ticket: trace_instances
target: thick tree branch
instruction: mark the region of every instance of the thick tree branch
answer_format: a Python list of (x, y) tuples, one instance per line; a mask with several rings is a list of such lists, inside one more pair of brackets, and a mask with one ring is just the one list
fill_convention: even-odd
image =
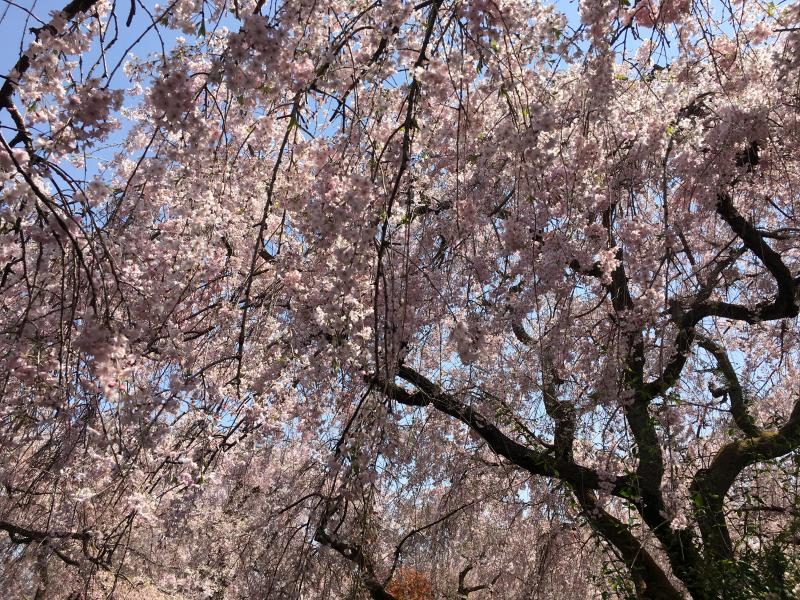
[(337, 539), (326, 532), (323, 524), (317, 531), (315, 535), (315, 540), (319, 543), (332, 549), (358, 566), (364, 584), (373, 600), (399, 600), (386, 590), (380, 582), (375, 573), (374, 567), (371, 561), (362, 550), (361, 546), (348, 544)]
[[(656, 395), (665, 391), (675, 383), (683, 370), (694, 338), (694, 324), (681, 317), (676, 343), (676, 353), (660, 378), (650, 383), (645, 383), (645, 350), (643, 332), (635, 329), (627, 335), (627, 355), (623, 377), (624, 388), (633, 396), (623, 405), (626, 421), (635, 441), (638, 458), (635, 481), (639, 500), (635, 505), (642, 518), (663, 546), (674, 572), (697, 597), (702, 597), (705, 585), (699, 573), (699, 556), (690, 530), (675, 533), (666, 517), (668, 513), (661, 489), (661, 484), (665, 468), (663, 454), (655, 424), (649, 412), (650, 403)], [(634, 305), (625, 270), (624, 254), (620, 248), (617, 252), (618, 263), (612, 274), (609, 288), (614, 309), (621, 319)], [(612, 243), (610, 215), (606, 213), (603, 220)], [(630, 543), (621, 537), (619, 543)], [(609, 528), (609, 523), (599, 525)]]
[(698, 336), (698, 345), (714, 356), (719, 370), (726, 382), (725, 391), (730, 401), (732, 417), (739, 429), (749, 437), (757, 437), (762, 433), (747, 411), (745, 396), (737, 375), (724, 348), (711, 339), (704, 336)]
[(635, 536), (631, 532), (629, 526), (623, 523), (598, 506), (595, 496), (591, 491), (575, 490), (576, 496), (587, 518), (598, 533), (613, 545), (620, 554), (630, 572), (639, 598), (650, 600), (680, 600), (682, 596), (671, 583), (663, 571)]
[[(388, 397), (402, 404), (422, 407), (431, 405), (436, 409), (461, 421), (486, 441), (492, 450), (519, 467), (533, 474), (564, 480), (585, 499), (602, 487), (600, 479), (596, 472), (562, 457), (555, 457), (528, 448), (509, 438), (479, 412), (448, 394), (421, 374), (406, 366), (401, 366), (397, 375), (419, 389), (413, 393), (391, 382), (375, 381), (375, 388), (382, 391)], [(665, 519), (665, 507), (660, 494), (654, 495), (645, 490), (638, 490), (628, 476), (617, 476), (611, 483), (610, 493), (633, 503), (664, 546), (678, 575), (690, 589), (699, 590), (703, 586), (697, 569), (698, 559), (690, 531), (681, 536), (674, 533)], [(625, 533), (616, 530), (628, 526), (603, 519), (597, 530), (624, 545), (618, 550), (628, 553), (629, 559), (640, 552), (641, 546), (629, 530)], [(649, 565), (644, 573), (655, 578), (641, 585), (658, 587), (662, 584), (658, 574), (664, 575), (656, 565), (657, 571), (650, 572)], [(681, 596), (661, 595), (644, 595), (643, 598), (673, 598)], [(641, 500), (636, 499), (637, 494), (641, 494)]]
[(796, 297), (797, 285), (790, 271), (781, 258), (766, 242), (762, 234), (755, 227), (742, 217), (736, 209), (729, 194), (720, 192), (717, 199), (717, 211), (731, 228), (742, 240), (747, 248), (759, 258), (775, 279), (778, 287), (778, 293), (774, 304), (788, 316), (792, 317), (797, 316), (799, 311)]
[[(574, 406), (569, 402), (558, 400), (558, 387), (561, 382), (551, 360), (547, 357), (547, 352), (543, 350), (541, 354), (542, 368), (542, 399), (548, 416), (553, 419), (555, 426), (553, 443), (557, 457), (561, 459), (572, 460), (572, 452), (576, 423), (576, 416)], [(534, 342), (525, 330), (521, 322), (512, 319), (512, 330), (519, 341), (527, 346), (531, 347)]]
[[(600, 489), (600, 479), (596, 471), (567, 460), (555, 458), (546, 453), (533, 450), (511, 439), (479, 412), (444, 391), (425, 377), (409, 367), (404, 365), (399, 368), (398, 376), (419, 389), (413, 393), (392, 382), (376, 381), (375, 388), (381, 391), (388, 397), (404, 405), (423, 407), (431, 405), (436, 409), (459, 420), (484, 439), (493, 451), (519, 467), (533, 474), (564, 480), (579, 488)], [(631, 498), (631, 482), (628, 476), (617, 476), (611, 483), (611, 493), (623, 498)]]
[[(21, 78), (30, 66), (30, 60), (27, 54), (23, 54), (18, 60), (11, 72), (0, 88), (0, 109), (12, 107), (12, 103), (11, 99), (15, 90), (16, 86)], [(98, 0), (74, 0), (63, 8), (61, 12), (67, 19), (71, 19), (78, 14), (88, 11)], [(53, 29), (52, 25), (46, 25), (41, 29)]]
[[(4, 520), (0, 520), (0, 529), (7, 532), (12, 543), (15, 544), (30, 544), (36, 542), (43, 545), (48, 545), (50, 549), (55, 554), (64, 562), (72, 566), (80, 566), (80, 561), (71, 557), (62, 550), (53, 546), (51, 542), (55, 540), (77, 540), (82, 543), (84, 554), (88, 555), (88, 543), (92, 537), (91, 532), (87, 531), (82, 532), (58, 531), (44, 531), (34, 530), (18, 526)], [(96, 560), (89, 557), (93, 562), (97, 563)]]
[(85, 541), (91, 539), (91, 533), (87, 531), (83, 532), (39, 531), (26, 528), (15, 525), (7, 521), (0, 520), (0, 530), (7, 531), (13, 543), (29, 543), (35, 541), (44, 541), (50, 539), (69, 539)]
[(678, 324), (678, 332), (676, 336), (674, 353), (664, 368), (662, 374), (654, 380), (645, 384), (643, 388), (644, 394), (651, 398), (664, 394), (672, 388), (678, 381), (688, 360), (695, 337), (695, 325), (682, 319)]
[(743, 242), (746, 248), (755, 254), (775, 279), (779, 291), (774, 300), (750, 307), (735, 303), (706, 300), (710, 294), (705, 294), (698, 298), (683, 316), (689, 323), (696, 324), (706, 317), (713, 316), (750, 323), (796, 317), (800, 311), (797, 300), (797, 283), (778, 253), (773, 250), (766, 241), (763, 234), (737, 211), (729, 194), (720, 192), (717, 203), (717, 212)]
[[(667, 363), (659, 377), (645, 385), (645, 393), (653, 397), (664, 394), (672, 388), (678, 381), (689, 357), (696, 332), (695, 328), (697, 320), (683, 311), (678, 303), (674, 302), (670, 305), (671, 320), (677, 328), (674, 353)], [(745, 250), (744, 246), (731, 251), (728, 257), (720, 262), (714, 267), (693, 301), (693, 305), (698, 306), (706, 302), (713, 292), (723, 271), (731, 265)]]
[[(491, 584), (480, 584), (471, 586), (466, 584), (466, 577), (473, 568), (473, 565), (469, 564), (459, 572), (457, 595), (458, 600), (467, 600), (469, 594), (488, 588)], [(499, 575), (493, 579), (492, 584), (496, 582), (499, 577)]]
[(758, 435), (728, 443), (719, 450), (708, 468), (699, 470), (693, 480), (690, 488), (694, 501), (694, 510), (706, 548), (715, 558), (730, 559), (733, 555), (732, 543), (724, 517), (724, 502), (727, 494), (736, 479), (744, 469), (758, 462), (776, 459), (800, 447), (800, 401), (797, 401), (786, 424), (776, 430), (761, 431)]
[[(649, 405), (653, 396), (646, 391), (644, 382), (645, 354), (643, 334), (639, 329), (630, 331), (626, 337), (627, 348), (624, 369), (622, 377), (625, 389), (633, 394), (632, 399), (625, 403), (625, 414), (638, 449), (637, 483), (654, 497), (660, 497), (659, 489), (664, 470), (663, 458), (657, 434), (649, 413)], [(612, 305), (619, 318), (625, 318), (624, 313), (634, 308), (625, 267), (625, 258), (622, 248), (617, 247), (616, 258), (617, 264), (611, 275), (611, 281), (608, 287), (611, 294)], [(603, 223), (607, 230), (612, 248), (617, 246), (612, 237), (611, 214), (607, 210), (603, 217)]]

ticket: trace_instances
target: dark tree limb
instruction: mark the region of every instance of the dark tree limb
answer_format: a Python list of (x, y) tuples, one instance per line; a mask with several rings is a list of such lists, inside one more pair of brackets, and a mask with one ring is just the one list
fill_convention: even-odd
[(364, 552), (360, 545), (354, 545), (343, 542), (326, 532), (322, 525), (317, 531), (315, 535), (315, 540), (321, 544), (334, 550), (343, 557), (357, 565), (359, 569), (363, 583), (373, 600), (398, 600), (395, 596), (388, 592), (383, 586), (377, 577), (372, 562)]
[(778, 293), (774, 303), (778, 308), (783, 310), (787, 316), (797, 316), (799, 311), (796, 297), (797, 285), (790, 271), (781, 258), (779, 254), (770, 247), (758, 229), (742, 217), (736, 209), (729, 194), (720, 192), (717, 199), (717, 212), (740, 238), (748, 249), (759, 258), (775, 279), (778, 287)]
[[(596, 471), (568, 460), (555, 458), (547, 453), (531, 449), (511, 439), (481, 413), (444, 391), (421, 374), (403, 364), (398, 371), (399, 377), (418, 388), (413, 394), (395, 383), (375, 380), (375, 389), (382, 391), (389, 398), (403, 405), (422, 407), (431, 405), (436, 409), (457, 419), (466, 425), (483, 439), (494, 452), (530, 473), (560, 479), (578, 487), (597, 490), (601, 488), (601, 480)], [(611, 493), (622, 498), (631, 498), (633, 490), (629, 476), (615, 476), (610, 486)]]
[[(0, 109), (7, 109), (12, 106), (12, 97), (16, 87), (20, 79), (30, 66), (30, 60), (27, 54), (23, 54), (18, 60), (14, 66), (10, 74), (5, 80), (0, 90)], [(68, 4), (61, 11), (67, 19), (72, 19), (77, 15), (88, 11), (98, 0), (74, 0)], [(52, 28), (52, 26), (45, 25), (42, 29)]]
[(726, 383), (724, 390), (730, 400), (731, 412), (734, 421), (740, 430), (748, 437), (757, 437), (762, 433), (751, 416), (747, 411), (747, 404), (741, 384), (724, 348), (711, 339), (704, 336), (698, 336), (698, 345), (710, 353), (716, 360), (718, 369)]
[[(555, 424), (553, 445), (556, 455), (560, 459), (571, 461), (576, 423), (576, 415), (574, 406), (569, 402), (560, 400), (558, 396), (558, 387), (562, 383), (552, 362), (548, 357), (547, 352), (543, 350), (541, 354), (542, 368), (542, 397), (546, 412)], [(518, 340), (529, 347), (533, 346), (534, 340), (526, 332), (521, 322), (512, 319), (512, 330)]]
[(706, 317), (713, 316), (755, 324), (762, 321), (769, 321), (796, 317), (800, 312), (797, 299), (798, 284), (779, 254), (770, 247), (761, 231), (748, 221), (737, 211), (729, 194), (723, 191), (717, 197), (717, 212), (742, 241), (747, 249), (757, 257), (775, 279), (778, 290), (776, 297), (772, 300), (750, 307), (735, 303), (708, 300), (708, 295), (698, 298), (683, 316), (687, 321), (696, 324)]
[(395, 596), (387, 591), (377, 576), (372, 561), (359, 544), (352, 544), (342, 541), (333, 533), (328, 533), (327, 528), (330, 517), (337, 511), (339, 504), (335, 502), (329, 502), (320, 520), (320, 524), (315, 533), (314, 539), (319, 543), (334, 550), (344, 558), (356, 564), (363, 583), (373, 600), (398, 600)]
[(644, 600), (680, 600), (683, 596), (671, 583), (664, 572), (635, 536), (631, 532), (629, 527), (598, 506), (594, 492), (575, 490), (576, 496), (587, 518), (595, 531), (609, 542), (619, 553), (630, 572), (638, 597)]
[(480, 584), (471, 586), (466, 584), (466, 577), (473, 568), (473, 564), (469, 564), (459, 572), (457, 595), (458, 600), (467, 600), (469, 594), (486, 589), (496, 582), (500, 575), (495, 576), (491, 583), (487, 584)]
[(7, 521), (0, 520), (0, 530), (7, 531), (13, 543), (30, 543), (36, 541), (44, 541), (50, 539), (69, 539), (82, 541), (91, 539), (91, 533), (87, 531), (82, 532), (44, 531), (34, 530), (15, 525)]
[(756, 463), (775, 459), (800, 448), (800, 400), (795, 403), (791, 415), (784, 425), (776, 430), (761, 431), (758, 435), (728, 443), (719, 450), (708, 467), (697, 472), (689, 488), (694, 502), (694, 511), (709, 558), (720, 560), (730, 560), (733, 556), (732, 541), (725, 521), (724, 512), (725, 497), (736, 479), (744, 469)]
[(80, 561), (73, 558), (62, 550), (52, 545), (52, 542), (58, 540), (76, 540), (82, 543), (84, 553), (88, 555), (88, 543), (92, 537), (91, 532), (87, 531), (80, 532), (62, 531), (48, 531), (34, 530), (16, 525), (4, 520), (0, 520), (0, 529), (7, 532), (12, 543), (18, 545), (36, 543), (48, 546), (52, 552), (58, 556), (64, 562), (72, 566), (80, 566)]

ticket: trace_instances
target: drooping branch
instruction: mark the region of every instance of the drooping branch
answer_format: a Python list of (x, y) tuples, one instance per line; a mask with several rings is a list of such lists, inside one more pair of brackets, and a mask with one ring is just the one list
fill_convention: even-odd
[[(386, 293), (386, 274), (384, 268), (384, 257), (389, 244), (389, 225), (394, 205), (399, 195), (401, 185), (412, 158), (413, 131), (416, 127), (415, 116), (416, 105), (421, 95), (422, 83), (415, 74), (409, 86), (405, 102), (405, 117), (401, 127), (395, 131), (402, 129), (403, 133), (398, 166), (386, 202), (385, 213), (380, 226), (376, 258), (376, 266), (373, 284), (373, 322), (375, 332), (379, 331), (379, 314), (380, 294), (383, 282), (383, 292)], [(428, 50), (443, 0), (435, 0), (430, 6), (426, 22), (424, 36), (412, 70), (423, 69), (429, 61)], [(376, 369), (381, 371), (379, 336), (376, 335), (373, 342), (373, 350)], [(389, 358), (388, 338), (384, 336), (384, 357)], [(384, 366), (387, 377), (391, 370), (388, 359)], [(388, 142), (384, 149), (388, 148)]]
[(393, 562), (386, 579), (385, 584), (388, 585), (397, 567), (401, 554), (403, 546), (411, 539), (417, 535), (447, 520), (459, 512), (476, 504), (478, 500), (459, 506), (431, 522), (419, 527), (413, 529), (406, 534), (395, 547)]

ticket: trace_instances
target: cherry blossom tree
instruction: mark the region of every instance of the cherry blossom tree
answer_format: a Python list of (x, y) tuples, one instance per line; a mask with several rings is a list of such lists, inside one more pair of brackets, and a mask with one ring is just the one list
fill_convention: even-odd
[(75, 0), (50, 12), (7, 1), (2, 25), (25, 23), (21, 50), (0, 88), (0, 586), (9, 598), (216, 598), (369, 598), (376, 600), (515, 598), (791, 598), (800, 589), (800, 5), (756, 0), (588, 0), (577, 3), (521, 0), (173, 0), (166, 5)]

